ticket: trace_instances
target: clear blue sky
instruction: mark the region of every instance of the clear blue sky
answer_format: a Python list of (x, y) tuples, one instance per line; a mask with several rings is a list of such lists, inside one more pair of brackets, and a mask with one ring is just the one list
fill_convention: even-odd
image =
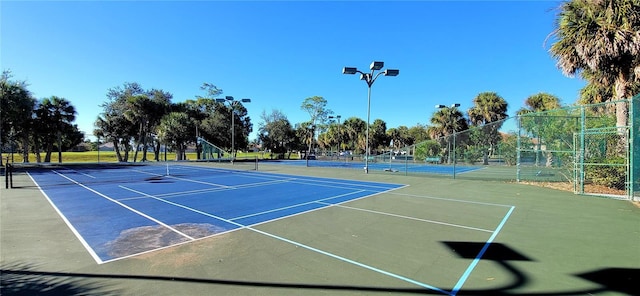
[(385, 1), (368, 2), (358, 1), (301, 2), (287, 1), (228, 2), (212, 1), (181, 2), (177, 1), (49, 1), (43, 2), (1, 1), (1, 44), (0, 61), (2, 70), (11, 70), (15, 80), (26, 80), (32, 93), (38, 99), (55, 95), (69, 100), (77, 109), (77, 125), (90, 136), (109, 88), (120, 86), (125, 82), (139, 82), (145, 89), (158, 88), (173, 93), (175, 103), (206, 94), (199, 89), (204, 81), (222, 88), (225, 95), (253, 99), (247, 106), (254, 128), (251, 138), (255, 137), (262, 111), (282, 110), (293, 124), (308, 120), (310, 116), (299, 108), (304, 98), (322, 95), (328, 102), (328, 108), (344, 119), (354, 116), (367, 120), (367, 85), (356, 76), (340, 74), (342, 67), (351, 65), (365, 71), (373, 60), (384, 61), (386, 67), (400, 69), (398, 77), (380, 77), (372, 87), (371, 120), (382, 118), (389, 128), (404, 125), (428, 124), (436, 104), (460, 103), (464, 113), (471, 106), (473, 98), (480, 92), (495, 91), (509, 102), (509, 115), (515, 114), (528, 96), (541, 92), (548, 92), (561, 98), (563, 104), (574, 104), (584, 80), (564, 77), (549, 54), (545, 39), (553, 28), (558, 1), (411, 1), (407, 2)]

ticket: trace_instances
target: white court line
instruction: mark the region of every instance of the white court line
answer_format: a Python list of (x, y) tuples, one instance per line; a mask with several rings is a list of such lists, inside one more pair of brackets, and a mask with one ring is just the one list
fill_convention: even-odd
[(228, 220), (237, 220), (269, 213), (283, 210), (297, 207), (310, 204), (318, 203), (328, 205), (333, 205), (331, 204), (326, 204), (321, 202), (323, 201), (338, 198), (363, 192), (366, 190), (361, 190), (353, 192), (330, 197), (318, 200), (311, 201), (294, 205), (289, 206), (275, 209), (261, 212), (243, 216), (235, 217)]
[(440, 292), (444, 294), (450, 294), (448, 291), (405, 277), (356, 261), (325, 251), (282, 237), (238, 223), (234, 221), (214, 215), (176, 203), (134, 190), (123, 186), (118, 186), (122, 188), (157, 200), (163, 202), (185, 209), (213, 218), (238, 226), (241, 229), (245, 229), (253, 231), (275, 239), (289, 243), (308, 250), (328, 256), (341, 261), (345, 262), (382, 274), (429, 289)]
[(70, 167), (62, 167), (63, 169), (75, 172), (75, 173), (83, 175), (91, 178), (95, 179), (98, 178), (92, 175), (87, 174), (77, 170), (69, 168)]
[[(346, 206), (338, 204), (337, 207), (345, 208), (355, 210), (373, 213), (383, 215), (406, 219), (436, 224), (447, 226), (472, 230), (480, 231), (485, 232), (492, 233), (495, 231), (485, 229), (467, 226), (462, 225), (443, 222), (432, 220), (418, 218), (407, 216), (383, 212), (354, 207)], [(330, 204), (318, 201), (319, 203), (327, 205), (331, 205)]]
[[(165, 198), (170, 198), (189, 195), (202, 193), (217, 192), (223, 191), (240, 189), (270, 185), (284, 183), (288, 182), (288, 180), (275, 180), (271, 181), (254, 183), (239, 185), (234, 187), (222, 188), (218, 187), (214, 188), (208, 188), (168, 193), (158, 194), (154, 196), (158, 197)], [(123, 198), (117, 199), (121, 201), (132, 200), (147, 198), (144, 196), (136, 196)]]
[(50, 204), (62, 219), (72, 232), (79, 240), (84, 247), (98, 264), (102, 264), (103, 262), (101, 259), (88, 243), (81, 235), (77, 229), (70, 222), (59, 209), (46, 193), (34, 179), (28, 171), (27, 174), (32, 181), (34, 183)]
[(78, 173), (91, 178), (96, 179), (97, 177), (87, 174), (80, 172), (78, 172)]
[(146, 218), (175, 232), (182, 236), (187, 238), (194, 241), (194, 238), (186, 234), (181, 232), (170, 226), (142, 212), (128, 206), (110, 197), (84, 185), (54, 170), (53, 172), (74, 183), (104, 198), (125, 208), (141, 216)]
[(145, 174), (152, 175), (160, 177), (163, 177), (175, 179), (189, 182), (202, 184), (227, 188), (232, 188), (234, 187), (230, 186), (214, 183), (207, 182), (189, 179), (176, 177), (170, 175), (166, 175), (166, 176), (161, 174), (153, 173), (137, 170), (132, 170), (134, 171)]
[[(237, 171), (237, 174), (248, 176), (255, 178), (262, 179), (277, 179), (275, 180), (284, 179), (291, 180), (301, 184), (312, 185), (311, 183), (325, 183), (342, 185), (351, 186), (349, 187), (343, 187), (335, 186), (335, 188), (342, 188), (353, 189), (353, 187), (360, 187), (380, 189), (391, 189), (384, 186), (377, 186), (369, 184), (362, 184), (363, 182), (372, 183), (371, 181), (363, 181), (353, 180), (353, 183), (345, 182), (339, 179), (335, 179), (322, 177), (321, 180), (314, 180), (320, 177), (307, 176), (309, 177), (298, 176), (292, 177), (287, 175), (283, 175), (263, 173), (255, 172)], [(209, 170), (218, 171), (214, 168), (198, 167), (187, 167), (188, 169), (192, 168), (198, 170), (211, 171)], [(401, 186), (404, 184), (386, 183), (385, 184)], [(379, 183), (384, 183), (382, 182), (376, 182)], [(396, 188), (390, 188), (393, 189), (398, 189)]]
[(428, 196), (424, 195), (409, 194), (401, 193), (390, 192), (390, 194), (402, 196), (404, 196), (422, 198), (430, 199), (447, 201), (454, 202), (466, 203), (473, 204), (491, 206), (504, 207), (508, 207), (508, 208), (512, 207), (511, 205), (501, 204), (482, 202), (473, 201), (457, 199), (445, 198)]

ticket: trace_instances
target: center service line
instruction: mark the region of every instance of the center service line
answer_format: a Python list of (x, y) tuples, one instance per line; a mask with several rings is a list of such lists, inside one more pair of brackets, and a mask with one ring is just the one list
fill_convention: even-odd
[(264, 235), (275, 239), (289, 243), (308, 250), (328, 256), (341, 261), (345, 262), (382, 274), (407, 282), (448, 295), (450, 295), (450, 292), (444, 290), (424, 283), (383, 270), (331, 253), (279, 236), (244, 225), (231, 220), (220, 217), (180, 204), (160, 198), (123, 186), (119, 186), (119, 187), (157, 200), (163, 202), (188, 210), (235, 225), (241, 228), (247, 229)]
[(186, 234), (181, 232), (166, 224), (144, 213), (128, 206), (114, 199), (91, 188), (71, 178), (64, 175), (64, 174), (54, 171), (53, 172), (70, 181), (82, 187), (87, 190), (96, 194), (104, 198), (125, 208), (135, 213), (169, 229), (177, 233), (182, 236), (187, 238), (191, 240), (195, 240), (196, 239)]

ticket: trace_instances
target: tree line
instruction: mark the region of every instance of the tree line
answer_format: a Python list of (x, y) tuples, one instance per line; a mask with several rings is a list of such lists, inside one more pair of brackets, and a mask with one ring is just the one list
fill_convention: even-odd
[[(133, 162), (138, 161), (138, 154), (141, 154), (140, 161), (148, 161), (147, 151), (152, 147), (153, 155), (153, 160), (160, 161), (160, 154), (162, 145), (176, 152), (176, 160), (184, 160), (186, 156), (185, 152), (190, 145), (196, 146), (198, 137), (209, 139), (221, 148), (230, 149), (233, 141), (238, 148), (245, 149), (248, 145), (248, 136), (252, 129), (252, 124), (246, 109), (239, 100), (228, 105), (215, 99), (224, 92), (211, 83), (204, 83), (201, 88), (207, 95), (176, 103), (171, 102), (173, 97), (171, 93), (158, 89), (145, 90), (137, 83), (124, 83), (123, 85), (109, 89), (107, 93), (107, 101), (101, 105), (104, 111), (96, 120), (94, 134), (100, 139), (113, 143), (118, 161), (125, 162), (130, 161), (130, 152), (133, 151)], [(230, 128), (233, 128), (235, 137), (231, 138)]]
[[(16, 149), (20, 149), (24, 161), (29, 162), (29, 152), (34, 153), (36, 162), (50, 162), (52, 153), (58, 152), (58, 159), (61, 160), (61, 153), (74, 147), (83, 141), (84, 136), (73, 122), (77, 113), (73, 105), (66, 99), (55, 96), (39, 99), (35, 99), (29, 91), (25, 82), (12, 80), (10, 71), (3, 71), (0, 80), (0, 150), (10, 149), (12, 151)], [(44, 152), (44, 159), (41, 157)]]
[[(601, 114), (614, 115), (618, 127), (628, 126), (629, 106), (624, 100), (640, 91), (640, 3), (636, 0), (607, 0), (603, 1), (573, 0), (561, 3), (558, 9), (555, 26), (548, 39), (554, 41), (549, 50), (559, 69), (567, 76), (579, 75), (588, 83), (579, 93), (578, 104), (617, 101), (615, 109), (595, 110)], [(156, 89), (146, 90), (136, 83), (126, 83), (122, 86), (109, 89), (103, 112), (97, 120), (94, 135), (113, 143), (120, 161), (129, 161), (129, 151), (134, 151), (133, 160), (137, 162), (138, 152), (142, 152), (141, 160), (147, 160), (147, 147), (152, 146), (157, 161), (162, 143), (177, 151), (177, 159), (183, 159), (185, 149), (199, 136), (216, 141), (217, 145), (226, 148), (233, 146), (228, 127), (232, 117), (237, 124), (233, 126), (237, 147), (244, 149), (249, 145), (248, 136), (253, 127), (242, 103), (229, 105), (215, 101), (214, 97), (223, 93), (214, 85), (206, 83), (202, 86), (206, 96), (173, 104), (171, 93)], [(27, 162), (31, 151), (38, 161), (50, 161), (52, 153), (67, 150), (81, 142), (83, 135), (73, 123), (76, 113), (75, 108), (66, 99), (54, 96), (38, 100), (32, 97), (25, 82), (11, 80), (10, 72), (4, 71), (0, 81), (0, 150), (6, 150), (7, 145), (17, 145)], [(364, 135), (367, 123), (356, 117), (350, 117), (341, 122), (327, 106), (327, 101), (321, 97), (311, 97), (304, 100), (301, 109), (310, 113), (310, 121), (292, 125), (281, 111), (263, 112), (258, 141), (262, 147), (281, 154), (306, 148), (307, 153), (312, 153), (312, 147), (334, 147), (338, 150), (351, 150), (362, 153), (366, 146)], [(431, 138), (442, 139), (473, 126), (484, 126), (483, 137), (478, 137), (469, 145), (479, 147), (493, 147), (500, 141), (498, 122), (506, 115), (506, 102), (494, 92), (485, 92), (473, 99), (473, 107), (464, 114), (457, 107), (437, 109), (430, 120), (431, 126), (416, 125), (410, 128), (404, 126), (387, 129), (385, 121), (376, 118), (370, 127), (370, 148), (379, 150), (393, 142), (393, 146), (402, 147)], [(529, 111), (540, 111), (558, 107), (558, 99), (549, 94), (542, 93), (525, 101)], [(485, 161), (489, 155), (485, 151), (480, 151)], [(441, 141), (440, 146), (451, 144)]]

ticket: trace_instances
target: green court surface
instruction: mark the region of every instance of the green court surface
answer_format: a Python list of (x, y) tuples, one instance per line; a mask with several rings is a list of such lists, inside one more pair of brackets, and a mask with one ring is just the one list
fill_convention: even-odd
[(640, 274), (640, 209), (632, 202), (585, 196), (541, 187), (497, 181), (461, 180), (389, 174), (365, 174), (360, 171), (348, 170), (261, 165), (260, 172), (311, 176), (408, 185), (398, 189), (225, 233), (187, 243), (101, 264), (97, 263), (47, 199), (26, 175), (14, 175), (14, 185), (22, 188), (0, 189), (0, 251), (2, 295), (401, 295), (423, 294), (438, 295), (639, 295)]

